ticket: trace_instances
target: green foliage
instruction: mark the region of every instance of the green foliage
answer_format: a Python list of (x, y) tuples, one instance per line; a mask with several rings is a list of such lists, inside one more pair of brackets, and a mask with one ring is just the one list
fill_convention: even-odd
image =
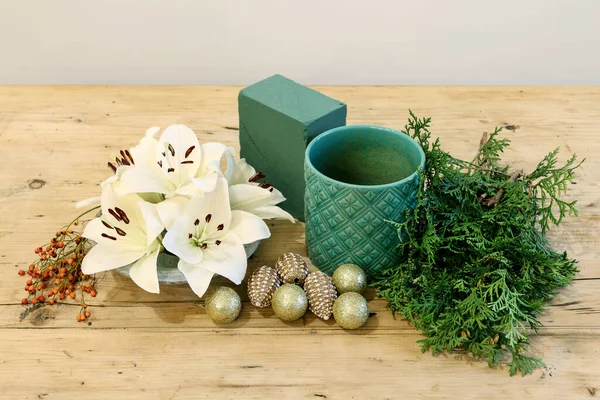
[(510, 356), (509, 372), (527, 374), (545, 364), (539, 359), (523, 354), (531, 331), (537, 332), (541, 324), (537, 318), (547, 302), (555, 296), (559, 288), (569, 283), (577, 272), (576, 261), (552, 250), (544, 233), (550, 223), (559, 224), (567, 213), (576, 214), (575, 202), (566, 202), (560, 199), (579, 164), (574, 156), (563, 166), (557, 167), (557, 150), (549, 153), (529, 176), (520, 171), (509, 172), (510, 166), (500, 166), (502, 151), (509, 146), (509, 140), (497, 138), (501, 128), (483, 137), (475, 158), (470, 162), (454, 158), (442, 150), (438, 139), (431, 141), (430, 118), (419, 119), (412, 112), (404, 131), (420, 143), (427, 157), (415, 208), (408, 211), (406, 221), (394, 224), (403, 243), (398, 246), (403, 259), (401, 265), (385, 270), (372, 284), (379, 289), (379, 295), (388, 300), (391, 312), (399, 313), (426, 336), (421, 342), (423, 351), (442, 352), (460, 348), (470, 352), (476, 358), (487, 359), (490, 366), (498, 366)]

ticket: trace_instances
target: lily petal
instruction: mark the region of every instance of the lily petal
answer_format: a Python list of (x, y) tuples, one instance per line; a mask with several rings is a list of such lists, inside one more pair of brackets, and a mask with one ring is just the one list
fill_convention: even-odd
[(182, 272), (195, 294), (200, 297), (204, 295), (210, 284), (210, 282), (214, 274), (198, 266), (187, 263), (181, 259), (178, 263), (178, 269)]
[(296, 219), (290, 214), (285, 211), (279, 207), (275, 206), (265, 206), (261, 207), (258, 207), (252, 210), (252, 214), (253, 214), (263, 219), (271, 219), (276, 218), (289, 220), (290, 222), (295, 223)]
[(146, 136), (141, 139), (138, 144), (130, 149), (131, 154), (134, 161), (134, 166), (140, 167), (157, 167), (156, 150), (159, 142), (153, 136), (158, 132), (159, 128), (155, 127), (147, 130)]
[(157, 127), (156, 126), (148, 128), (145, 134), (146, 137), (149, 137), (154, 138), (159, 131), (160, 131), (160, 127)]
[(168, 230), (163, 239), (163, 244), (166, 249), (180, 258), (190, 264), (197, 264), (204, 260), (203, 250), (194, 244), (187, 235), (195, 230), (194, 220), (186, 216), (182, 216), (177, 219), (170, 230)]
[(140, 287), (146, 291), (152, 293), (160, 293), (157, 266), (157, 259), (160, 251), (160, 247), (155, 251), (142, 257), (132, 265), (129, 271), (131, 279)]
[(96, 196), (98, 197), (94, 197), (83, 200), (76, 203), (75, 208), (78, 209), (94, 205), (99, 205), (101, 201), (101, 196)]
[(192, 221), (199, 220), (198, 229), (206, 232), (209, 237), (215, 237), (220, 236), (221, 232), (228, 231), (231, 220), (231, 211), (227, 186), (225, 178), (219, 177), (215, 189), (211, 192), (205, 193), (204, 198), (192, 198), (186, 209), (185, 213)]
[(162, 232), (165, 229), (155, 207), (152, 204), (141, 201), (138, 204), (139, 210), (141, 214), (141, 220), (145, 221), (145, 226), (142, 227), (145, 231), (147, 239), (146, 240), (146, 246), (149, 247)]
[(254, 242), (258, 240), (269, 238), (271, 234), (267, 225), (260, 217), (245, 211), (233, 210), (231, 224), (229, 229), (239, 237), (243, 244), (246, 244)]
[(191, 178), (195, 176), (200, 166), (202, 155), (201, 149), (196, 135), (190, 128), (184, 125), (171, 125), (165, 129), (158, 142), (156, 157), (158, 161), (162, 164), (162, 169), (167, 173), (170, 180), (174, 183), (175, 187), (179, 187)]
[(174, 191), (176, 187), (159, 168), (148, 168), (141, 166), (133, 166), (124, 171), (119, 184), (115, 189), (119, 195), (124, 195), (132, 193), (145, 193), (152, 192), (165, 194)]
[(227, 146), (217, 142), (210, 142), (208, 143), (202, 144), (202, 158), (200, 167), (198, 171), (198, 176), (202, 176), (208, 173), (208, 169), (217, 172), (221, 171), (220, 167), (220, 163), (221, 159), (226, 151), (228, 150)]
[(156, 210), (161, 220), (163, 225), (167, 230), (171, 230), (171, 229), (177, 218), (179, 218), (184, 212), (187, 205), (190, 201), (186, 197), (180, 196), (170, 198), (156, 204), (155, 203)]
[(255, 185), (245, 184), (238, 184), (229, 187), (229, 191), (231, 207), (233, 209), (242, 210), (251, 212), (254, 208), (267, 205), (273, 205), (276, 203), (272, 203), (271, 194), (268, 190)]
[(229, 180), (229, 185), (244, 184), (249, 184), (249, 179), (257, 172), (254, 168), (248, 164), (244, 158), (242, 158), (236, 162), (234, 170)]
[(219, 245), (215, 243), (209, 243), (207, 247), (204, 251), (204, 259), (202, 260), (201, 267), (211, 272), (222, 276), (239, 285), (245, 277), (247, 265), (247, 257), (241, 239), (234, 233), (230, 231), (219, 238)]
[(96, 246), (92, 247), (85, 257), (83, 259), (81, 267), (84, 274), (88, 275), (114, 269), (130, 264), (138, 260), (145, 254), (145, 249), (138, 251), (127, 250), (113, 245), (105, 245), (99, 242)]
[(215, 171), (209, 174), (199, 178), (193, 178), (192, 181), (197, 188), (203, 192), (211, 192), (215, 189), (219, 175)]

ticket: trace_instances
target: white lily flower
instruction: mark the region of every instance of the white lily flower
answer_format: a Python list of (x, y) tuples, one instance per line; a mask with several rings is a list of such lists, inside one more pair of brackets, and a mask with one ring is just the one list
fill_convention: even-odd
[(87, 224), (82, 235), (96, 243), (84, 258), (82, 264), (82, 271), (86, 274), (92, 274), (117, 268), (131, 264), (130, 275), (133, 281), (144, 290), (153, 293), (159, 293), (159, 285), (157, 273), (157, 258), (161, 248), (158, 238), (164, 228), (153, 206), (135, 195), (119, 196), (115, 194), (111, 185), (106, 185), (103, 190), (101, 198), (102, 216), (94, 219)]
[(194, 132), (188, 127), (184, 125), (171, 125), (165, 129), (157, 142), (154, 149), (149, 149), (140, 154), (141, 165), (136, 164), (125, 170), (120, 180), (121, 182), (120, 194), (135, 193), (161, 193), (167, 199), (180, 195), (191, 197), (206, 192), (212, 191), (220, 171), (218, 163), (226, 150), (226, 146), (218, 143), (208, 143), (201, 146)]
[(246, 274), (247, 258), (243, 245), (270, 237), (269, 229), (263, 220), (256, 216), (247, 212), (238, 210), (230, 210), (227, 181), (222, 177), (217, 179), (215, 188), (211, 193), (206, 193), (204, 198), (192, 198), (187, 205), (184, 212), (167, 232), (163, 240), (163, 244), (167, 250), (179, 257), (178, 268), (184, 275), (193, 291), (200, 297), (204, 295), (214, 274), (222, 275), (237, 284), (241, 283)]
[(242, 158), (236, 162), (232, 173), (228, 175), (230, 200), (232, 210), (239, 210), (248, 212), (258, 216), (263, 219), (278, 218), (286, 219), (295, 222), (294, 217), (276, 205), (286, 200), (280, 191), (269, 185), (261, 185), (255, 181), (264, 177), (259, 171), (259, 173)]
[[(205, 193), (213, 190), (220, 175), (220, 161), (227, 149), (225, 145), (218, 143), (208, 143), (200, 145), (195, 133), (188, 127), (184, 125), (171, 125), (165, 129), (159, 139), (148, 139), (143, 150), (134, 155), (135, 165), (124, 169), (118, 185), (114, 190), (119, 194), (136, 193), (145, 198), (150, 193), (160, 194), (161, 198), (151, 202), (156, 203), (157, 211), (165, 227), (169, 228), (177, 217), (181, 208), (185, 206), (190, 197), (202, 197)], [(152, 137), (160, 128), (153, 128)]]
[[(107, 185), (111, 185), (117, 193), (122, 193), (121, 178), (125, 170), (134, 165), (145, 167), (149, 167), (145, 154), (149, 153), (154, 154), (156, 151), (157, 142), (154, 137), (160, 128), (156, 127), (152, 127), (147, 130), (145, 135), (137, 145), (127, 150), (120, 150), (120, 156), (115, 157), (115, 162), (108, 162), (109, 168), (113, 170), (114, 174), (100, 183), (103, 190)], [(102, 197), (98, 196), (79, 201), (74, 207), (78, 209), (85, 207), (99, 205)], [(144, 193), (142, 196), (145, 200), (153, 203), (162, 200), (162, 196), (159, 198), (157, 193)], [(135, 160), (138, 160), (137, 165)]]

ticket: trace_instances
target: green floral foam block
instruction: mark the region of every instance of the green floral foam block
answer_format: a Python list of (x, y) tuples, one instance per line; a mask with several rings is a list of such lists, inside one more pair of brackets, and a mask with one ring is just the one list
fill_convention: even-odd
[(266, 181), (281, 191), (287, 200), (279, 205), (300, 221), (304, 221), (304, 192), (305, 188), (303, 167), (306, 146), (318, 135), (330, 129), (346, 125), (347, 108), (345, 104), (329, 97), (280, 75), (275, 75), (242, 89), (238, 96), (240, 156), (256, 169), (266, 175)]

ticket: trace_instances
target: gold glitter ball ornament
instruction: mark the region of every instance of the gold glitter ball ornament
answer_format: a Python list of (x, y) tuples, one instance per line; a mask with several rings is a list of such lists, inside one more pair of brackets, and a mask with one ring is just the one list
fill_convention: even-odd
[(239, 316), (241, 309), (241, 300), (236, 291), (228, 287), (221, 286), (214, 289), (207, 297), (205, 303), (205, 309), (207, 314), (213, 322), (223, 324), (232, 322)]
[(366, 299), (361, 295), (355, 292), (346, 292), (348, 293), (341, 294), (335, 302), (333, 308), (334, 317), (337, 323), (344, 329), (355, 329), (359, 328), (365, 324), (369, 316), (369, 308)]
[(308, 267), (303, 258), (299, 255), (294, 253), (289, 252), (282, 255), (277, 261), (275, 267), (281, 278), (284, 283), (302, 285), (304, 282), (308, 274)]
[(255, 270), (248, 281), (248, 296), (252, 305), (261, 308), (271, 305), (273, 293), (281, 286), (281, 281), (275, 269), (268, 266), (262, 266)]
[(307, 309), (308, 303), (306, 295), (302, 288), (294, 284), (284, 284), (277, 289), (273, 295), (272, 302), (272, 307), (276, 315), (281, 319), (285, 321), (293, 321), (302, 317), (305, 313)]
[(367, 283), (367, 278), (364, 270), (355, 264), (343, 264), (336, 269), (332, 277), (335, 286), (340, 294), (351, 292), (361, 293), (365, 290)]
[(328, 275), (320, 271), (310, 272), (305, 281), (304, 288), (308, 301), (310, 310), (318, 317), (325, 320), (329, 319), (333, 312), (333, 304), (337, 297), (337, 292), (332, 280)]

